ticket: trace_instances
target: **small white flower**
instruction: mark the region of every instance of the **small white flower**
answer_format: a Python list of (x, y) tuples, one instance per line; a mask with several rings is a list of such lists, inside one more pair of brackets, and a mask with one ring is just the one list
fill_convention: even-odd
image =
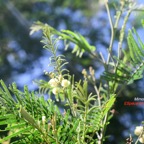
[(54, 93), (52, 94), (56, 94), (55, 95), (59, 93), (60, 92), (60, 88), (56, 87), (54, 88), (53, 88), (52, 92)]
[(58, 86), (59, 81), (58, 80), (57, 78), (53, 78), (47, 83), (49, 83), (51, 87), (55, 87)]
[(143, 126), (137, 126), (134, 132), (135, 135), (139, 136), (142, 132), (143, 130)]
[(70, 81), (69, 81), (65, 79), (63, 79), (61, 83), (61, 86), (65, 88), (69, 86), (70, 85)]
[(144, 135), (141, 135), (143, 136), (139, 138), (139, 141), (142, 143), (144, 143)]

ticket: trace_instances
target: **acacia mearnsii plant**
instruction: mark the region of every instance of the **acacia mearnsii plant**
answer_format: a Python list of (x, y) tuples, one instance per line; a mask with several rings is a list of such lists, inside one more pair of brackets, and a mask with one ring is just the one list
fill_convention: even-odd
[[(109, 9), (109, 5), (108, 1), (104, 1), (107, 12), (111, 29), (111, 36), (109, 46), (107, 49), (107, 58), (104, 57), (102, 52), (98, 53), (96, 47), (89, 44), (85, 38), (79, 33), (68, 30), (63, 30), (59, 31), (47, 24), (37, 22), (32, 25), (30, 34), (33, 34), (35, 31), (42, 30), (43, 34), (43, 37), (41, 41), (44, 45), (43, 48), (51, 53), (49, 66), (53, 70), (44, 73), (48, 76), (48, 80), (37, 80), (36, 83), (38, 84), (40, 93), (36, 92), (29, 92), (28, 87), (24, 85), (24, 91), (19, 91), (15, 83), (12, 83), (8, 88), (2, 80), (0, 81), (1, 85), (0, 90), (0, 125), (5, 125), (5, 129), (1, 129), (0, 131), (6, 131), (7, 135), (0, 138), (0, 143), (25, 144), (27, 143), (32, 144), (103, 144), (107, 138), (106, 134), (107, 126), (110, 122), (113, 116), (111, 110), (118, 96), (125, 86), (134, 83), (135, 80), (143, 78), (142, 76), (144, 65), (144, 44), (135, 29), (133, 27), (127, 34), (125, 33), (126, 25), (132, 12), (138, 10), (143, 10), (143, 7), (138, 5), (131, 0), (120, 0), (119, 3), (115, 3), (115, 8), (116, 14), (112, 16)], [(78, 57), (82, 57), (84, 53), (88, 53), (89, 58), (99, 62), (104, 67), (104, 71), (98, 80), (96, 80), (95, 71), (91, 66), (88, 71), (82, 70), (83, 78), (76, 81), (74, 75), (70, 75), (68, 69), (64, 66), (68, 64), (64, 55), (57, 55), (58, 44), (62, 41), (65, 43), (68, 49), (70, 43), (74, 43), (74, 47), (71, 53), (75, 53)], [(142, 126), (137, 128), (135, 133), (139, 136), (135, 144), (139, 142), (143, 143), (143, 136), (144, 130)], [(115, 40), (117, 31), (119, 34), (119, 40), (117, 46), (117, 53), (113, 55), (113, 44)], [(123, 43), (125, 36), (127, 39), (128, 49), (123, 49)], [(132, 144), (132, 137), (127, 139), (127, 142), (123, 141), (128, 144)], [(57, 101), (63, 105), (63, 108), (58, 108)], [(119, 29), (119, 22), (123, 17), (123, 23)], [(43, 98), (46, 93), (50, 97), (46, 100)], [(93, 90), (89, 91), (89, 85), (93, 85)], [(144, 26), (144, 20), (142, 20), (142, 26)], [(60, 110), (64, 109), (62, 113)]]

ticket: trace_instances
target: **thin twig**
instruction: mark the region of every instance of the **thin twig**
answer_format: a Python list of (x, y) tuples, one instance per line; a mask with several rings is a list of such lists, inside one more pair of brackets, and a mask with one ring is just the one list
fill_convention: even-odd
[(108, 49), (109, 51), (108, 60), (107, 58), (107, 63), (109, 63), (111, 52), (112, 54), (112, 50), (114, 38), (114, 28), (111, 15), (110, 12), (108, 4), (108, 2), (106, 2), (105, 5), (107, 12), (110, 25), (111, 29), (111, 35), (110, 44)]

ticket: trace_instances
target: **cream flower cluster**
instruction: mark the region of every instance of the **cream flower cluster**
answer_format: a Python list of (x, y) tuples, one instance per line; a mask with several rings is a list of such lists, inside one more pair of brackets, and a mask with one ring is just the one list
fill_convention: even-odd
[(139, 141), (140, 143), (144, 143), (144, 133), (143, 135), (144, 130), (143, 126), (137, 126), (135, 129), (134, 134), (138, 136), (140, 136)]
[(49, 80), (51, 81), (48, 82), (52, 89), (53, 94), (55, 94), (55, 95), (59, 93), (61, 89), (59, 88), (63, 87), (61, 88), (66, 88), (70, 85), (70, 81), (66, 79), (64, 79), (61, 75), (57, 78), (53, 78)]
[(57, 87), (59, 83), (59, 80), (57, 78), (54, 78), (50, 79), (49, 83), (51, 87)]

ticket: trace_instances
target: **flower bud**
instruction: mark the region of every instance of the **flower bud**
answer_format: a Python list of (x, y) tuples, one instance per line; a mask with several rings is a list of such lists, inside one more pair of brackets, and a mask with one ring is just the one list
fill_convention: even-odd
[(70, 81), (69, 81), (65, 79), (63, 79), (61, 83), (61, 86), (65, 88), (69, 86), (70, 85)]
[(51, 80), (47, 83), (49, 83), (51, 87), (55, 87), (58, 86), (59, 81), (57, 80), (59, 79), (54, 78), (50, 79)]
[(134, 132), (135, 135), (139, 136), (142, 132), (143, 130), (143, 126), (137, 126)]
[(45, 124), (46, 120), (46, 116), (42, 116), (42, 120), (43, 126)]
[(60, 92), (60, 88), (56, 87), (54, 88), (53, 88), (52, 92), (54, 93), (52, 94), (56, 94), (55, 95), (59, 93)]
[(84, 69), (83, 68), (82, 73), (85, 77), (87, 74), (87, 73), (86, 69)]
[(144, 135), (141, 135), (143, 136), (139, 138), (140, 143), (144, 143)]

